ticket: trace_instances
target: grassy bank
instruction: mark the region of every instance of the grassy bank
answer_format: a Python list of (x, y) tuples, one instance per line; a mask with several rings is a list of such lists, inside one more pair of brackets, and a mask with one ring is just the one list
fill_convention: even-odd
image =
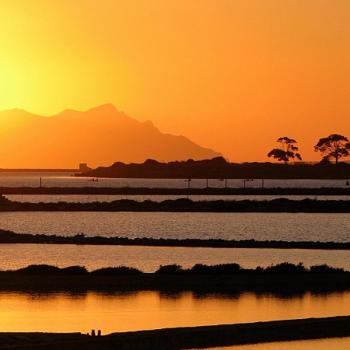
[(295, 265), (288, 263), (284, 263), (263, 268), (244, 269), (239, 264), (232, 264), (216, 265), (210, 266), (198, 264), (189, 269), (184, 269), (177, 265), (170, 265), (162, 266), (156, 271), (152, 273), (145, 273), (139, 270), (125, 266), (104, 268), (88, 272), (84, 267), (76, 266), (61, 268), (45, 265), (33, 265), (14, 271), (0, 271), (0, 290), (66, 291), (84, 291), (91, 290), (111, 292), (118, 291), (152, 290), (167, 291), (192, 291), (200, 293), (222, 292), (229, 293), (235, 293), (245, 291), (284, 293), (288, 294), (309, 291), (321, 292), (350, 290), (350, 272), (324, 265), (314, 266), (306, 269), (302, 264)]
[(74, 236), (63, 236), (55, 235), (14, 233), (13, 231), (0, 230), (0, 244), (66, 244), (89, 245), (108, 245), (131, 246), (169, 247), (194, 247), (221, 248), (255, 248), (296, 249), (311, 249), (334, 250), (350, 250), (350, 242), (341, 242), (297, 241), (290, 241), (268, 240), (260, 241), (252, 239), (250, 240), (235, 240), (213, 239), (182, 239), (160, 238), (132, 238), (122, 237), (86, 236), (83, 234), (78, 234)]
[(193, 201), (189, 199), (165, 200), (161, 202), (146, 200), (141, 202), (132, 200), (123, 199), (110, 202), (100, 202), (78, 203), (65, 202), (53, 203), (39, 203), (17, 202), (12, 201), (2, 198), (0, 201), (0, 211), (88, 211), (119, 212), (123, 211), (134, 212), (224, 212), (286, 212), (296, 213), (298, 212), (311, 213), (350, 213), (350, 200), (317, 200), (307, 199), (299, 200), (279, 199), (262, 201), (246, 200), (234, 200), (226, 201), (222, 200), (208, 201)]

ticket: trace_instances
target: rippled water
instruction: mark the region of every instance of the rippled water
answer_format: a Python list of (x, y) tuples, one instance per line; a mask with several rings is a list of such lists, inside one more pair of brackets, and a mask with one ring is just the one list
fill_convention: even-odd
[[(260, 321), (309, 317), (321, 317), (349, 314), (350, 292), (315, 295), (309, 293), (289, 298), (263, 294), (246, 293), (228, 296), (220, 295), (198, 295), (191, 293), (163, 294), (159, 292), (118, 293), (106, 294), (94, 293), (78, 294), (31, 294), (2, 292), (0, 296), (0, 331), (88, 332), (92, 329), (102, 329), (103, 333), (119, 331)], [(95, 212), (1, 212), (0, 217), (0, 228), (17, 232), (71, 235), (76, 234), (137, 237), (251, 239), (350, 241), (350, 214), (232, 213), (137, 213), (123, 212), (117, 213)], [(33, 264), (45, 263), (60, 266), (85, 265), (89, 270), (107, 266), (129, 265), (147, 272), (155, 271), (160, 265), (176, 263), (189, 267), (197, 263), (211, 264), (236, 262), (245, 267), (265, 266), (274, 263), (289, 261), (294, 263), (303, 262), (306, 266), (325, 263), (350, 270), (350, 251), (255, 249), (174, 248), (146, 247), (52, 245), (0, 245), (0, 269), (13, 269)], [(38, 186), (40, 175), (44, 186), (153, 187), (187, 187), (185, 180), (120, 179), (101, 179), (97, 182), (92, 182), (88, 179), (54, 174), (50, 176), (39, 174), (8, 174), (0, 173), (0, 186)], [(345, 180), (265, 180), (265, 187), (345, 187)], [(24, 201), (83, 201), (109, 201), (126, 197), (122, 196), (9, 196), (9, 198)], [(228, 180), (228, 187), (243, 187), (243, 180)], [(192, 180), (191, 187), (206, 187), (206, 180)], [(339, 348), (348, 343), (332, 340), (327, 347)], [(218, 180), (210, 180), (210, 187), (223, 187), (224, 183)], [(246, 183), (250, 187), (261, 187), (261, 180)], [(296, 349), (314, 349), (298, 341)], [(127, 198), (140, 200), (149, 199), (149, 196), (127, 196)], [(164, 196), (151, 196), (155, 200), (163, 200)], [(278, 349), (292, 349), (280, 343)], [(323, 343), (313, 342), (319, 350)], [(194, 200), (207, 198), (196, 196), (190, 196)], [(226, 199), (225, 196), (216, 196), (211, 199)], [(273, 195), (259, 199), (274, 199)], [(245, 195), (234, 199), (247, 199)]]
[(104, 294), (89, 292), (85, 294), (69, 294), (65, 293), (43, 294), (30, 294), (2, 292), (0, 296), (0, 328), (2, 332), (12, 331), (81, 332), (88, 332), (92, 329), (101, 329), (104, 334), (112, 332), (172, 327), (240, 323), (262, 321), (316, 317), (322, 317), (347, 314), (350, 306), (350, 292), (315, 295), (309, 293), (292, 297), (280, 297), (275, 295), (247, 293), (228, 296), (218, 294), (212, 295), (198, 295), (190, 292), (169, 294), (153, 292), (119, 293)]
[[(141, 179), (119, 178), (107, 179), (109, 178), (101, 178), (97, 183), (90, 178), (82, 177), (75, 177), (70, 173), (51, 173), (29, 172), (0, 172), (0, 187), (17, 187), (21, 186), (38, 187), (40, 179), (42, 179), (42, 185), (48, 187), (84, 187), (88, 186), (97, 187), (145, 187), (162, 188), (166, 187), (179, 188), (187, 188), (188, 182), (184, 179)], [(303, 188), (310, 187), (346, 187), (346, 180), (312, 180), (306, 179), (288, 180), (264, 179), (264, 187), (299, 187)], [(190, 186), (194, 188), (204, 188), (207, 184), (206, 179), (192, 179)], [(244, 186), (243, 179), (227, 179), (227, 187), (237, 187), (239, 188)], [(225, 182), (219, 179), (209, 179), (209, 187), (225, 187)], [(261, 187), (262, 183), (261, 179), (256, 179), (245, 183), (245, 187)]]
[(70, 236), (79, 233), (91, 235), (168, 238), (198, 238), (207, 239), (212, 238), (233, 239), (280, 240), (299, 241), (303, 240), (324, 241), (350, 241), (350, 214), (346, 213), (230, 213), (172, 213), (150, 212), (146, 213), (124, 212), (0, 212), (0, 228), (25, 233), (57, 234)]
[(78, 265), (82, 265), (91, 270), (103, 267), (125, 265), (140, 269), (145, 272), (153, 272), (158, 269), (160, 265), (178, 264), (188, 268), (198, 263), (208, 264), (239, 263), (242, 267), (252, 268), (285, 262), (297, 263), (302, 262), (307, 266), (323, 264), (344, 268), (350, 271), (350, 251), (337, 251), (290, 249), (254, 249), (202, 248), (162, 247), (107, 246), (67, 245), (15, 244), (0, 244), (0, 270), (17, 269), (32, 264), (48, 264), (62, 267)]

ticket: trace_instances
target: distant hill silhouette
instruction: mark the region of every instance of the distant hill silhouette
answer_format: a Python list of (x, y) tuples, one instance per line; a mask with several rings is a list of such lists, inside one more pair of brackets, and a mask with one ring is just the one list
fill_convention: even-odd
[(92, 166), (103, 164), (110, 164), (117, 159), (126, 162), (141, 162), (149, 158), (154, 158), (164, 161), (211, 158), (219, 155), (217, 152), (197, 145), (185, 137), (162, 133), (150, 121), (140, 122), (119, 111), (112, 104), (106, 104), (83, 112), (72, 110), (66, 110), (56, 115), (49, 117), (38, 116), (19, 109), (8, 110), (0, 112), (0, 167), (5, 168), (56, 168), (77, 167), (78, 163), (85, 162)]
[(212, 159), (202, 160), (195, 161), (191, 159), (186, 161), (176, 161), (167, 163), (163, 163), (150, 159), (141, 164), (125, 164), (121, 162), (117, 162), (108, 167), (100, 167), (79, 175), (83, 176), (119, 178), (181, 178), (185, 179), (192, 178), (210, 179), (211, 178), (222, 179), (226, 178), (249, 179), (335, 179), (350, 179), (350, 164), (344, 163), (340, 163), (337, 165), (325, 163), (311, 164), (298, 164), (256, 163), (244, 163), (240, 164), (227, 162), (223, 157), (216, 157)]

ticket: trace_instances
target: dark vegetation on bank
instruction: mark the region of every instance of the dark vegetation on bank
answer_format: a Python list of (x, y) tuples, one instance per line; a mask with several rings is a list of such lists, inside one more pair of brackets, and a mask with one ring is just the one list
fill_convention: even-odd
[(260, 241), (252, 239), (248, 240), (201, 239), (183, 239), (161, 238), (133, 238), (123, 237), (87, 236), (83, 234), (78, 234), (74, 236), (44, 235), (46, 234), (31, 234), (17, 233), (0, 229), (0, 244), (65, 244), (88, 245), (108, 245), (131, 246), (169, 247), (197, 247), (220, 248), (258, 248), (291, 249), (313, 249), (336, 250), (350, 250), (350, 242), (339, 242), (299, 241), (286, 241), (270, 240)]
[[(316, 196), (320, 195), (335, 196), (350, 196), (350, 187), (338, 188), (333, 187), (329, 188), (326, 187), (320, 188), (257, 188), (249, 187), (243, 188), (243, 179), (242, 181), (242, 187), (238, 188), (225, 187), (219, 188), (158, 188), (136, 187), (48, 187), (0, 187), (0, 193), (6, 195), (175, 195), (179, 196), (198, 195), (208, 196), (213, 195), (279, 195), (283, 196), (294, 195), (307, 196), (305, 195)], [(345, 180), (344, 185), (347, 184)]]
[(252, 163), (229, 163), (222, 157), (217, 157), (212, 159), (195, 161), (196, 160), (178, 161), (163, 163), (150, 159), (140, 164), (131, 163), (127, 164), (120, 162), (115, 163), (109, 167), (100, 167), (90, 171), (80, 174), (80, 173), (75, 176), (103, 177), (108, 178), (175, 178), (180, 179), (184, 178), (201, 179), (242, 179), (246, 178), (265, 179), (350, 179), (350, 164), (346, 163), (339, 163), (335, 165), (328, 162), (323, 162), (316, 164), (309, 164), (301, 163), (291, 164), (261, 163), (256, 162)]
[(44, 350), (62, 349), (69, 350), (173, 350), (201, 348), (262, 343), (270, 342), (342, 337), (350, 336), (350, 316), (337, 316), (339, 317), (316, 318), (274, 321), (206, 326), (173, 328), (139, 331), (114, 333), (99, 337), (94, 337), (77, 333), (56, 334), (52, 333), (0, 333), (1, 349)]
[(315, 200), (311, 199), (293, 200), (283, 198), (263, 201), (245, 200), (237, 200), (194, 201), (187, 199), (165, 200), (161, 202), (156, 202), (148, 200), (142, 201), (128, 200), (126, 199), (109, 202), (74, 203), (70, 202), (46, 203), (15, 202), (9, 200), (4, 197), (0, 197), (0, 211), (95, 211), (116, 212), (120, 211), (143, 212), (294, 212), (317, 213), (350, 213), (350, 200)]
[(145, 273), (137, 269), (123, 266), (102, 268), (92, 271), (88, 271), (82, 266), (72, 266), (63, 268), (47, 265), (33, 265), (14, 271), (0, 271), (0, 290), (62, 291), (79, 292), (90, 290), (109, 292), (118, 291), (154, 290), (169, 292), (193, 291), (199, 293), (210, 293), (214, 292), (231, 293), (238, 293), (243, 291), (268, 292), (287, 294), (300, 293), (308, 291), (321, 292), (341, 291), (350, 289), (350, 272), (324, 265), (313, 266), (307, 269), (301, 264), (296, 265), (289, 263), (284, 263), (263, 268), (245, 269), (236, 263), (210, 266), (198, 263), (188, 270), (176, 265), (170, 265), (162, 266), (156, 271), (152, 273)]
[(145, 274), (149, 275), (153, 274), (158, 275), (218, 275), (253, 274), (257, 275), (262, 274), (266, 275), (273, 274), (328, 274), (342, 274), (345, 276), (350, 276), (350, 272), (340, 268), (336, 268), (326, 265), (315, 265), (308, 268), (301, 263), (295, 264), (285, 262), (275, 265), (271, 265), (267, 267), (259, 267), (252, 269), (242, 268), (238, 263), (223, 264), (213, 265), (197, 264), (187, 269), (177, 264), (165, 265), (161, 265), (154, 273), (145, 273), (138, 269), (125, 266), (109, 267), (88, 271), (84, 266), (72, 266), (60, 268), (56, 266), (41, 264), (43, 265), (30, 265), (26, 267), (15, 270), (0, 271), (0, 274), (47, 275), (80, 275), (103, 276), (138, 275)]

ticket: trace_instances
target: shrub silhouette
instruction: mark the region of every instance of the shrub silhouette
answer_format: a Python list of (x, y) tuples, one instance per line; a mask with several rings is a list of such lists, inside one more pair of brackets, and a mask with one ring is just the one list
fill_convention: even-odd
[(183, 272), (185, 272), (184, 271), (180, 265), (174, 264), (170, 264), (172, 265), (161, 265), (157, 271), (154, 273), (159, 274), (177, 274)]
[(295, 273), (306, 273), (307, 271), (303, 264), (301, 263), (300, 263), (296, 265), (291, 263), (286, 262), (279, 264), (270, 266), (265, 268), (265, 272), (270, 273), (292, 274)]
[(20, 273), (29, 274), (58, 274), (62, 271), (61, 270), (59, 267), (43, 264), (39, 264), (41, 265), (30, 265), (24, 268), (22, 268), (16, 271), (16, 272)]
[(68, 266), (70, 267), (63, 268), (61, 269), (61, 273), (72, 275), (81, 275), (88, 274), (88, 273), (87, 269), (83, 266)]
[(344, 269), (340, 268), (337, 268), (329, 266), (325, 264), (321, 264), (323, 265), (315, 265), (310, 267), (310, 272), (313, 273), (344, 273)]
[(95, 270), (90, 273), (93, 275), (113, 276), (124, 275), (136, 275), (141, 274), (143, 273), (139, 270), (135, 268), (124, 266), (117, 266), (119, 267), (114, 267), (102, 268)]
[(233, 263), (231, 264), (226, 264), (212, 265), (210, 266), (202, 264), (198, 264), (194, 265), (190, 271), (195, 274), (230, 274), (239, 272), (241, 268), (239, 264)]
[(60, 268), (55, 266), (43, 264), (38, 264), (40, 265), (30, 265), (24, 268), (15, 271), (15, 272), (20, 273), (29, 274), (50, 275), (64, 274), (65, 275), (77, 275), (88, 274), (88, 272), (85, 267), (77, 266), (71, 266), (63, 268)]

